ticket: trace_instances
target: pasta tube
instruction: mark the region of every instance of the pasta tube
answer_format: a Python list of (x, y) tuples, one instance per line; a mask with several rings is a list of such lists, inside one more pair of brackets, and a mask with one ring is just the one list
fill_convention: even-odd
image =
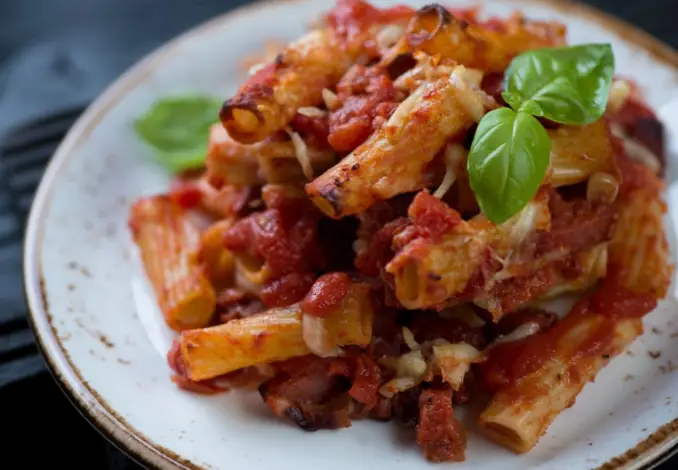
[(257, 159), (258, 149), (256, 145), (244, 145), (232, 139), (226, 132), (221, 124), (214, 124), (210, 129), (210, 137), (206, 162), (207, 178), (210, 183), (218, 188), (225, 184), (244, 186), (256, 185), (260, 183), (260, 179), (258, 175), (258, 163)]
[[(663, 227), (663, 219), (666, 207), (660, 195), (663, 185), (660, 179), (647, 167), (639, 163), (631, 163), (631, 167), (645, 177), (645, 181), (636, 188), (621, 195), (617, 204), (619, 216), (613, 238), (609, 248), (609, 262), (611, 269), (620, 284), (635, 292), (649, 293), (658, 298), (665, 297), (672, 278), (673, 268), (670, 263), (670, 256), (667, 239)], [(632, 179), (633, 175), (624, 173), (624, 178)]]
[(614, 150), (607, 131), (607, 126), (604, 120), (600, 120), (594, 123), (584, 126), (561, 126), (556, 129), (551, 129), (547, 131), (552, 142), (551, 159), (550, 184), (556, 187), (575, 184), (586, 180), (595, 173), (607, 174), (618, 181), (619, 171), (616, 164)]
[(200, 243), (200, 259), (204, 263), (208, 277), (215, 289), (219, 291), (225, 288), (233, 286), (234, 280), (234, 258), (232, 253), (224, 247), (223, 242), (224, 234), (233, 224), (232, 219), (223, 219), (210, 226), (202, 235)]
[[(289, 307), (272, 309), (260, 314), (241, 319), (233, 320), (225, 324), (214, 327), (183, 332), (180, 339), (182, 351), (188, 375), (191, 380), (203, 380), (227, 373), (244, 367), (284, 360), (312, 353), (304, 341), (303, 330), (303, 313), (298, 303)], [(324, 326), (330, 342), (337, 346), (355, 345), (366, 346), (371, 341), (372, 327), (372, 310), (368, 286), (363, 284), (352, 284), (340, 305), (323, 318)]]
[[(653, 308), (653, 303), (641, 298), (627, 297), (636, 310), (623, 312), (629, 306), (620, 300), (620, 295), (626, 295), (623, 290), (614, 292), (608, 299), (583, 299), (567, 317), (546, 333), (533, 335), (514, 343), (503, 344), (490, 351), (485, 379), (489, 383), (498, 377), (501, 384), (489, 405), (480, 415), (480, 425), (489, 437), (519, 453), (527, 452), (534, 446), (560, 412), (571, 406), (586, 383), (593, 380), (610, 358), (619, 354), (637, 337), (642, 333), (642, 315)], [(603, 311), (602, 305), (607, 305), (608, 311)], [(502, 371), (502, 361), (507, 361)]]
[(561, 275), (554, 283), (553, 287), (539, 297), (541, 299), (545, 299), (552, 298), (565, 293), (583, 291), (595, 285), (601, 279), (607, 275), (608, 253), (608, 243), (602, 243), (589, 250), (577, 254), (574, 258), (575, 264), (580, 270), (581, 274), (574, 279), (569, 279), (565, 278)]
[(564, 45), (566, 30), (564, 26), (555, 22), (546, 22), (526, 21), (520, 14), (515, 14), (499, 28), (491, 28), (481, 25), (470, 24), (463, 20), (455, 18), (447, 9), (440, 5), (434, 4), (418, 10), (408, 26), (407, 32), (395, 49), (397, 54), (419, 50), (431, 55), (439, 55), (469, 67), (481, 69), (489, 73), (505, 71), (514, 57), (528, 50)]
[(129, 224), (135, 241), (139, 248), (144, 267), (156, 293), (159, 305), (168, 324), (175, 330), (203, 327), (207, 325), (214, 311), (216, 302), (215, 293), (203, 270), (203, 266), (199, 263), (197, 254), (199, 247), (200, 233), (185, 215), (181, 207), (166, 196), (154, 196), (138, 200), (132, 207)]
[(330, 217), (337, 218), (362, 212), (379, 200), (385, 200), (402, 193), (411, 192), (426, 186), (429, 178), (426, 172), (427, 165), (449, 140), (459, 136), (482, 118), (490, 104), (489, 97), (477, 89), (478, 83), (470, 82), (464, 67), (456, 67), (450, 76), (424, 83), (400, 104), (388, 121), (365, 142), (337, 164), (306, 186), (306, 191), (316, 205)]
[(250, 144), (258, 142), (284, 128), (291, 120), (300, 107), (313, 106), (322, 102), (322, 90), (333, 86), (353, 63), (353, 59), (338, 39), (331, 28), (312, 31), (288, 46), (275, 62), (258, 71), (238, 92), (235, 96), (225, 102), (220, 115), (222, 124), (232, 138), (241, 143)]
[[(520, 263), (517, 270), (510, 255), (518, 255), (521, 243), (530, 235), (550, 228), (550, 216), (546, 194), (541, 193), (518, 214), (500, 226), (495, 226), (482, 214), (468, 221), (460, 220), (458, 224), (433, 240), (427, 237), (418, 237), (406, 244), (394, 257), (386, 267), (386, 271), (394, 276), (396, 298), (408, 309), (438, 308), (464, 292), (474, 276), (488, 260), (488, 252), (506, 267), (485, 281), (483, 292), (490, 290), (493, 284), (527, 270)], [(410, 218), (416, 222), (413, 206), (420, 201), (418, 195), (408, 211)], [(498, 319), (504, 312), (492, 311)], [(492, 310), (488, 304), (483, 306)]]

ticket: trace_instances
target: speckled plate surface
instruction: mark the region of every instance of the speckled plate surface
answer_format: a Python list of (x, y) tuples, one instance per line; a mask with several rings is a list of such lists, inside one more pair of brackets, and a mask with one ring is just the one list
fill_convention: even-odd
[[(72, 129), (52, 160), (37, 194), (28, 225), (25, 246), (25, 285), (34, 331), (53, 372), (74, 403), (110, 438), (144, 464), (161, 468), (221, 468), (251, 470), (264, 468), (337, 469), (357, 468), (410, 470), (429, 466), (410, 439), (401, 436), (395, 425), (364, 421), (344, 431), (306, 433), (271, 417), (256, 393), (234, 393), (213, 397), (198, 396), (180, 391), (171, 383), (164, 355), (172, 335), (162, 322), (138, 261), (126, 226), (129, 204), (138, 196), (165, 190), (169, 176), (152, 163), (131, 130), (131, 122), (159, 96), (191, 90), (229, 97), (245, 77), (240, 65), (243, 58), (262, 49), (272, 39), (290, 40), (302, 34), (309, 21), (332, 4), (327, 0), (258, 3), (215, 19), (166, 45), (124, 75), (88, 109)], [(646, 318), (646, 333), (584, 389), (575, 406), (562, 414), (532, 452), (519, 457), (474, 433), (474, 423), (468, 418), (471, 434), (466, 463), (453, 465), (457, 469), (522, 469), (647, 468), (663, 458), (678, 441), (678, 309), (673, 286), (669, 299)], [(612, 41), (615, 50), (618, 72), (636, 79), (669, 128), (671, 158), (678, 154), (678, 55), (637, 30), (587, 8), (563, 2), (498, 0), (485, 2), (486, 12), (505, 15), (520, 7), (528, 16), (560, 20), (568, 25), (570, 43)], [(678, 188), (668, 187), (669, 216), (678, 221)], [(667, 216), (671, 242), (675, 249), (673, 224)], [(463, 6), (471, 2), (458, 0), (447, 3)]]

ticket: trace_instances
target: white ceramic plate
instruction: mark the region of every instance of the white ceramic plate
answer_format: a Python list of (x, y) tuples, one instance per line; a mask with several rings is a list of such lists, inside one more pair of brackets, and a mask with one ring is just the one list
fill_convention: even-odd
[[(79, 120), (56, 153), (38, 191), (28, 225), (25, 249), (25, 286), (35, 333), (54, 373), (70, 397), (104, 433), (145, 464), (162, 468), (223, 468), (245, 470), (286, 467), (336, 469), (358, 468), (411, 470), (428, 466), (410, 436), (402, 436), (395, 425), (363, 421), (344, 431), (307, 433), (272, 417), (257, 394), (233, 393), (210, 398), (182, 392), (171, 383), (164, 355), (172, 335), (163, 324), (134, 253), (126, 222), (130, 203), (139, 196), (165, 190), (169, 176), (152, 163), (131, 129), (131, 122), (159, 96), (191, 90), (229, 97), (245, 77), (240, 64), (245, 56), (261, 50), (270, 39), (290, 40), (302, 34), (309, 21), (332, 5), (330, 1), (300, 0), (255, 4), (216, 19), (169, 43), (121, 77)], [(562, 414), (532, 452), (519, 457), (472, 432), (465, 464), (454, 464), (455, 469), (525, 469), (640, 468), (658, 461), (678, 440), (678, 318), (673, 297), (646, 318), (647, 333), (599, 375), (595, 383), (586, 386), (575, 406)], [(678, 55), (637, 30), (588, 9), (568, 3), (498, 0), (485, 3), (487, 13), (505, 15), (519, 7), (531, 17), (554, 19), (567, 23), (572, 43), (609, 41), (614, 44), (618, 72), (636, 79), (652, 104), (666, 121), (671, 137), (671, 155), (677, 155), (674, 138), (678, 133), (678, 107), (671, 104), (678, 99)], [(678, 198), (669, 190), (670, 213), (678, 216)], [(470, 2), (460, 0), (447, 3), (463, 6)], [(662, 352), (653, 360), (648, 352)], [(407, 2), (421, 6), (423, 1)]]

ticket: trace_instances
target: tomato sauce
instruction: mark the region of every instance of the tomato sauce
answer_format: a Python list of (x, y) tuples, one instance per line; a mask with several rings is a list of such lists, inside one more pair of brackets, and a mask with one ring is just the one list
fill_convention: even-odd
[(337, 96), (343, 105), (331, 113), (329, 117), (329, 131), (328, 140), (331, 146), (338, 152), (350, 152), (366, 140), (376, 128), (380, 127), (390, 116), (397, 106), (397, 94), (392, 81), (384, 70), (359, 65), (355, 65), (342, 79), (337, 86)]
[(637, 191), (655, 192), (658, 193), (662, 191), (663, 183), (661, 179), (656, 175), (644, 164), (638, 161), (632, 159), (622, 154), (618, 154), (617, 158), (617, 162), (622, 178), (619, 194), (621, 198), (628, 197)]
[(537, 333), (519, 340), (497, 344), (492, 348), (486, 361), (478, 365), (478, 375), (481, 384), (487, 391), (494, 392), (500, 389), (515, 385), (522, 378), (537, 370), (547, 362), (555, 353), (553, 338), (547, 333)]
[(314, 273), (293, 272), (267, 282), (262, 288), (260, 294), (261, 301), (268, 307), (282, 307), (290, 305), (302, 300), (313, 284), (315, 277)]
[(450, 231), (460, 224), (462, 220), (460, 214), (439, 199), (424, 191), (423, 191), (417, 194), (408, 211), (410, 217), (420, 236), (427, 238), (437, 238)]
[(371, 26), (378, 24), (388, 24), (389, 22), (404, 21), (413, 15), (415, 11), (413, 8), (407, 6), (399, 5), (388, 8), (379, 9), (362, 0), (338, 0), (334, 9), (329, 12), (326, 18), (329, 25), (335, 30), (337, 34), (348, 42), (359, 36)]
[(464, 428), (454, 415), (452, 404), (452, 394), (450, 390), (427, 389), (422, 392), (419, 401), (419, 421), (416, 428), (417, 434), (417, 441), (427, 459), (434, 462), (455, 461), (463, 461), (465, 457), (465, 450), (467, 438)]
[(379, 390), (382, 380), (381, 370), (375, 361), (368, 354), (361, 354), (355, 358), (354, 369), (352, 376), (352, 385), (349, 391), (349, 395), (355, 400), (370, 407), (376, 406), (380, 399)]
[(579, 301), (566, 317), (545, 333), (538, 333), (520, 340), (496, 345), (490, 351), (487, 361), (478, 366), (479, 377), (483, 386), (489, 391), (515, 386), (522, 378), (534, 372), (558, 353), (555, 348), (559, 341), (582, 322), (589, 318), (594, 329), (577, 348), (561, 360), (572, 363), (582, 358), (600, 356), (609, 358), (611, 348), (618, 322), (625, 319), (639, 319), (656, 307), (656, 299), (650, 294), (642, 294), (634, 293), (617, 285), (613, 280), (606, 280), (594, 294)]
[(192, 181), (179, 177), (174, 179), (171, 183), (169, 191), (169, 197), (183, 208), (186, 209), (196, 208), (202, 202), (202, 193), (194, 181)]
[(265, 196), (269, 207), (275, 207), (251, 215), (239, 221), (225, 233), (223, 242), (225, 247), (236, 253), (241, 252), (262, 263), (267, 269), (268, 279), (261, 293), (262, 301), (268, 306), (286, 306), (301, 300), (312, 284), (316, 273), (322, 271), (325, 259), (318, 241), (318, 214), (306, 200), (286, 197), (282, 194), (270, 193)]
[(513, 277), (498, 283), (491, 288), (489, 292), (489, 296), (497, 299), (502, 312), (507, 313), (513, 312), (525, 303), (548, 291), (558, 280), (559, 268), (557, 263), (551, 263), (544, 267), (526, 275)]
[(328, 315), (333, 310), (339, 306), (348, 292), (350, 284), (350, 278), (346, 273), (342, 272), (324, 274), (318, 278), (313, 285), (304, 298), (301, 305), (305, 314), (321, 317)]
[(594, 204), (584, 200), (564, 201), (556, 191), (552, 190), (549, 199), (549, 207), (552, 217), (551, 230), (539, 234), (537, 241), (536, 256), (540, 256), (564, 248), (571, 252), (586, 250), (602, 242), (607, 241), (612, 238), (616, 216), (616, 210), (612, 205)]
[(308, 116), (297, 113), (293, 118), (290, 124), (293, 130), (299, 133), (303, 140), (308, 143), (313, 147), (317, 149), (322, 149), (328, 147), (329, 125), (329, 120), (327, 115), (319, 116)]
[(590, 299), (590, 306), (592, 310), (609, 318), (617, 319), (626, 318), (641, 318), (654, 309), (657, 303), (656, 299), (652, 294), (646, 293), (634, 293), (616, 284), (613, 279), (607, 279)]
[(271, 278), (277, 278), (289, 273), (309, 269), (317, 247), (316, 230), (316, 220), (306, 217), (300, 217), (295, 221), (287, 220), (279, 210), (271, 209), (242, 219), (226, 232), (224, 239), (225, 247), (235, 252), (244, 251), (254, 256), (265, 260)]
[(376, 232), (371, 238), (369, 244), (369, 248), (365, 250), (361, 250), (355, 260), (355, 266), (361, 273), (371, 277), (375, 277), (379, 276), (381, 271), (393, 257), (394, 253), (392, 246), (394, 236), (399, 233), (407, 227), (409, 223), (406, 218), (400, 218), (388, 223)]

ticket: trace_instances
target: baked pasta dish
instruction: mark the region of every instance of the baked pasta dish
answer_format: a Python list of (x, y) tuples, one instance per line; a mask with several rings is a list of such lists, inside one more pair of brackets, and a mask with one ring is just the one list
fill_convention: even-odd
[[(250, 68), (249, 77), (212, 118), (204, 167), (178, 174), (168, 193), (138, 199), (131, 209), (129, 226), (167, 324), (179, 334), (168, 356), (174, 383), (186, 390), (211, 394), (239, 387), (252, 388), (275, 415), (308, 431), (343, 428), (360, 419), (392, 420), (410, 429), (425, 458), (435, 462), (464, 460), (467, 437), (456, 411), (472, 400), (482, 404), (478, 427), (491, 439), (519, 453), (530, 451), (560, 413), (572, 406), (583, 387), (643, 332), (643, 319), (667, 293), (673, 274), (664, 226), (664, 129), (634, 83), (614, 74), (614, 56), (610, 44), (566, 45), (566, 26), (513, 13), (509, 18), (485, 18), (478, 10), (454, 10), (435, 3), (417, 10), (403, 5), (380, 9), (360, 0), (340, 0), (306, 34), (263, 63)], [(569, 312), (555, 309), (554, 298), (571, 299)]]

